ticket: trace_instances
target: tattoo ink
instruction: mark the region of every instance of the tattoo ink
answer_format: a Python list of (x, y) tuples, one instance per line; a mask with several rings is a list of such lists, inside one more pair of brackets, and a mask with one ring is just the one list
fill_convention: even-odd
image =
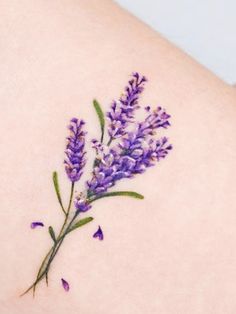
[[(33, 283), (22, 295), (32, 290), (34, 295), (37, 286), (44, 278), (48, 284), (48, 276), (54, 259), (68, 234), (89, 223), (94, 219), (90, 216), (83, 218), (79, 217), (81, 213), (89, 212), (96, 201), (103, 198), (117, 196), (126, 196), (138, 199), (145, 198), (139, 193), (132, 191), (109, 190), (117, 184), (121, 179), (132, 178), (143, 173), (149, 168), (157, 164), (161, 159), (165, 158), (172, 148), (168, 141), (167, 137), (162, 137), (156, 138), (157, 129), (167, 129), (170, 125), (170, 116), (164, 109), (159, 106), (153, 110), (150, 105), (145, 107), (146, 118), (142, 121), (136, 121), (135, 116), (135, 112), (140, 108), (139, 101), (139, 97), (143, 90), (147, 79), (136, 72), (132, 76), (119, 100), (113, 101), (108, 111), (105, 115), (97, 100), (92, 101), (99, 120), (101, 133), (99, 139), (93, 139), (91, 145), (94, 150), (95, 154), (94, 160), (91, 171), (91, 177), (86, 180), (84, 190), (80, 193), (75, 193), (75, 184), (81, 179), (87, 160), (85, 147), (87, 147), (86, 138), (85, 123), (82, 119), (72, 118), (68, 127), (69, 133), (66, 146), (64, 164), (67, 177), (70, 184), (70, 193), (66, 204), (62, 200), (57, 171), (53, 172), (52, 179), (59, 206), (64, 217), (64, 221), (58, 233), (50, 225), (48, 231), (52, 241), (51, 247), (40, 265), (36, 278)], [(94, 234), (93, 237), (103, 241), (104, 236), (100, 225), (98, 229)], [(69, 291), (69, 283), (62, 277), (61, 282), (65, 291)], [(32, 222), (31, 228), (44, 225), (40, 222)], [(107, 119), (107, 127), (105, 127), (105, 116)]]

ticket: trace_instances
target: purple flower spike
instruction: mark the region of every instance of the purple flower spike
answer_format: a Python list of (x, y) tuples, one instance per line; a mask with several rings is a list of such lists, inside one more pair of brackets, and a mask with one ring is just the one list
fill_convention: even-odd
[(64, 162), (65, 164), (65, 168), (68, 178), (73, 182), (75, 182), (79, 180), (82, 174), (82, 170), (86, 163), (85, 156), (84, 148), (85, 144), (85, 134), (87, 133), (82, 130), (83, 126), (86, 123), (82, 120), (78, 120), (77, 118), (73, 118), (72, 120), (71, 118), (70, 125), (69, 124), (68, 128), (70, 131), (70, 135), (67, 139), (67, 144), (65, 154), (66, 154), (66, 158)]
[(104, 239), (103, 231), (102, 230), (100, 226), (99, 226), (97, 231), (95, 232), (93, 236), (94, 238), (98, 238), (100, 241)]
[(61, 278), (62, 285), (65, 291), (68, 292), (70, 288), (69, 284), (65, 279)]
[(31, 228), (34, 229), (38, 227), (44, 227), (44, 224), (41, 222), (35, 221), (37, 222), (32, 222), (31, 224)]
[(144, 88), (144, 83), (148, 80), (143, 76), (141, 76), (137, 73), (133, 73), (132, 78), (129, 82), (127, 87), (125, 88), (125, 92), (118, 101), (114, 101), (111, 106), (110, 111), (106, 114), (109, 120), (108, 133), (112, 139), (121, 137), (126, 134), (126, 127), (128, 126), (129, 122), (133, 122), (134, 115), (134, 111), (139, 108), (138, 101), (139, 96), (142, 92)]

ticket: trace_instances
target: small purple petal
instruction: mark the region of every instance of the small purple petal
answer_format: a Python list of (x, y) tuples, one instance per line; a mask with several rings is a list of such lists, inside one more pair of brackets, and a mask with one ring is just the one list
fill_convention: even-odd
[(62, 285), (64, 289), (64, 290), (68, 292), (70, 288), (69, 284), (65, 279), (61, 278)]
[(99, 226), (97, 231), (95, 232), (93, 236), (94, 238), (98, 238), (100, 241), (104, 239), (103, 231), (102, 230), (100, 226)]
[(34, 229), (36, 229), (34, 228), (41, 226), (39, 227), (44, 227), (44, 224), (41, 222), (35, 221), (37, 222), (32, 222), (31, 224), (31, 228)]

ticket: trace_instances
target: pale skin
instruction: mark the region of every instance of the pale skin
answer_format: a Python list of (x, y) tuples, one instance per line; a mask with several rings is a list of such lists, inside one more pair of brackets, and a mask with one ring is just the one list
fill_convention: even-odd
[[(1, 108), (0, 125), (1, 143), (0, 156), (1, 174), (0, 187), (1, 209), (1, 252), (0, 267), (1, 271), (0, 306), (1, 314), (81, 313), (86, 314), (144, 314), (234, 314), (236, 310), (235, 292), (236, 288), (236, 184), (236, 90), (223, 82), (153, 31), (109, 1), (48, 1), (12, 0), (10, 5), (8, 1), (0, 1), (1, 18), (0, 23), (1, 52), (0, 57), (0, 104)], [(98, 201), (89, 214), (95, 220), (69, 236), (55, 260), (49, 275), (49, 287), (43, 282), (38, 286), (35, 298), (30, 293), (20, 299), (20, 294), (32, 283), (40, 263), (51, 244), (46, 228), (31, 230), (29, 226), (32, 220), (42, 220), (46, 226), (51, 225), (58, 231), (63, 218), (53, 188), (51, 177), (53, 171), (58, 170), (63, 198), (68, 198), (70, 185), (64, 173), (63, 164), (66, 130), (69, 119), (74, 116), (85, 119), (90, 138), (98, 136), (99, 126), (92, 105), (93, 98), (97, 98), (107, 111), (111, 100), (119, 97), (132, 71), (137, 71), (147, 76), (149, 80), (141, 99), (141, 104), (162, 105), (172, 116), (172, 126), (166, 133), (174, 147), (170, 155), (155, 167), (132, 180), (125, 180), (119, 183), (119, 189), (130, 189), (144, 194), (144, 201), (125, 198), (106, 199)], [(104, 230), (104, 241), (100, 242), (92, 237), (99, 224)], [(68, 293), (61, 288), (60, 277), (66, 278), (72, 287)], [(89, 169), (89, 165), (75, 191), (81, 191)], [(88, 148), (87, 158), (92, 162), (93, 152)]]

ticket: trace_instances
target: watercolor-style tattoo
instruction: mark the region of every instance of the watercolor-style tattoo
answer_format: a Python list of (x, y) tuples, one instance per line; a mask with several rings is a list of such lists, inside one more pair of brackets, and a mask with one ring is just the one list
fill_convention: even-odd
[[(92, 139), (92, 146), (95, 151), (95, 155), (90, 178), (86, 181), (84, 191), (76, 195), (74, 191), (76, 182), (81, 178), (87, 160), (86, 157), (85, 145), (86, 133), (84, 129), (85, 122), (76, 118), (72, 118), (68, 127), (69, 131), (65, 153), (65, 170), (71, 185), (71, 188), (67, 207), (62, 200), (57, 171), (54, 172), (52, 177), (57, 199), (64, 216), (64, 221), (59, 232), (55, 232), (52, 226), (49, 226), (48, 231), (52, 241), (52, 246), (43, 260), (37, 274), (35, 281), (22, 295), (32, 290), (34, 295), (37, 286), (44, 279), (48, 282), (48, 278), (51, 265), (67, 235), (92, 221), (93, 217), (80, 218), (81, 214), (90, 210), (95, 201), (105, 197), (122, 196), (132, 197), (138, 199), (144, 199), (143, 195), (133, 191), (107, 191), (117, 184), (119, 180), (126, 178), (132, 178), (138, 174), (142, 174), (148, 168), (155, 165), (159, 161), (164, 158), (172, 148), (166, 137), (155, 138), (156, 131), (160, 128), (166, 128), (170, 126), (170, 115), (163, 109), (159, 106), (153, 110), (148, 105), (144, 108), (146, 112), (146, 118), (140, 122), (135, 120), (135, 113), (140, 107), (138, 102), (139, 97), (143, 90), (146, 78), (137, 73), (133, 73), (131, 78), (123, 93), (118, 101), (113, 101), (108, 112), (106, 113), (107, 123), (107, 132), (105, 135), (105, 116), (99, 103), (95, 99), (93, 102), (100, 124), (101, 134), (100, 139)], [(104, 237), (102, 229), (99, 225), (97, 230), (93, 235), (93, 237), (103, 241)], [(70, 290), (69, 284), (65, 279), (61, 278), (61, 282), (65, 292)], [(39, 226), (44, 226), (43, 222), (37, 221), (31, 223), (31, 228), (35, 228)]]

